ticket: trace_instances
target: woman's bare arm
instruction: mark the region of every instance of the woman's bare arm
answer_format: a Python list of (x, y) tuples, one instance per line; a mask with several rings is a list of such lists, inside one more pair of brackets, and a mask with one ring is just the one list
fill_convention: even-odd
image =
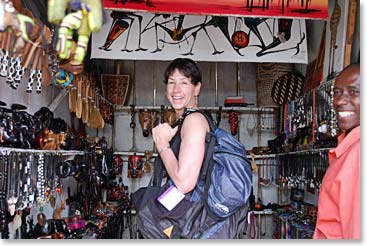
[(205, 150), (205, 138), (206, 134), (209, 130), (209, 126), (205, 116), (199, 113), (193, 113), (186, 117), (181, 128), (181, 144), (178, 161), (171, 149), (163, 151), (160, 155), (163, 162), (170, 177), (180, 192), (184, 194), (189, 192), (194, 189), (197, 181), (204, 156)]

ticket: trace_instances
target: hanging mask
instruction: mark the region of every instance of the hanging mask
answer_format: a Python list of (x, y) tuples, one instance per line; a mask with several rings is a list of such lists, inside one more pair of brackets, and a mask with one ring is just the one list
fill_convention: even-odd
[(143, 160), (141, 156), (135, 155), (130, 155), (128, 159), (128, 178), (142, 178), (142, 176)]
[(117, 167), (118, 169), (118, 173), (120, 174), (122, 173), (123, 163), (123, 158), (122, 160), (121, 156), (117, 155), (112, 159), (114, 159), (114, 163)]

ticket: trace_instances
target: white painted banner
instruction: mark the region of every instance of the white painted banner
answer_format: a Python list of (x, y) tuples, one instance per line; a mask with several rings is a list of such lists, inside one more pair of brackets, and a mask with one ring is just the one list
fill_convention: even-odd
[(131, 60), (172, 60), (178, 57), (187, 57), (197, 61), (258, 62), (308, 63), (306, 28), (304, 19), (283, 19), (216, 16), (182, 15), (167, 15), (137, 12), (133, 13), (109, 11), (108, 14), (109, 18), (100, 32), (92, 34), (92, 47), (91, 58)]

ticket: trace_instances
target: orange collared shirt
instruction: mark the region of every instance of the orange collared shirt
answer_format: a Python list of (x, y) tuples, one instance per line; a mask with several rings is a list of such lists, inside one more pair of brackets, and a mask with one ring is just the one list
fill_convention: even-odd
[(318, 210), (316, 227), (313, 237), (315, 239), (360, 239), (360, 126), (353, 129), (348, 135), (343, 134), (338, 137), (338, 146), (334, 149), (329, 151), (329, 166), (322, 182), (318, 202)]

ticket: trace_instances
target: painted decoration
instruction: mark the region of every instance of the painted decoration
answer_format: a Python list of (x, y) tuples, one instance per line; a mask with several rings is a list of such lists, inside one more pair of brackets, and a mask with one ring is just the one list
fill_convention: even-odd
[(92, 34), (92, 47), (91, 58), (139, 60), (171, 60), (177, 57), (188, 57), (197, 61), (259, 62), (269, 62), (308, 63), (305, 19), (261, 18), (235, 17), (221, 16), (179, 15), (174, 14), (168, 15), (136, 12), (138, 13), (110, 11), (108, 14), (109, 18), (100, 32)]
[(211, 15), (241, 16), (260, 17), (278, 17), (283, 18), (287, 17), (294, 18), (321, 19), (328, 19), (328, 0), (244, 0), (104, 0), (103, 3), (105, 9), (129, 11), (140, 11), (156, 13), (180, 14)]
[(323, 75), (324, 81), (334, 79), (339, 72), (344, 68), (344, 61), (345, 51), (344, 49), (346, 41), (346, 27), (348, 16), (349, 1), (339, 0), (330, 1), (329, 8), (329, 18), (327, 22), (325, 42), (325, 46), (323, 68)]

